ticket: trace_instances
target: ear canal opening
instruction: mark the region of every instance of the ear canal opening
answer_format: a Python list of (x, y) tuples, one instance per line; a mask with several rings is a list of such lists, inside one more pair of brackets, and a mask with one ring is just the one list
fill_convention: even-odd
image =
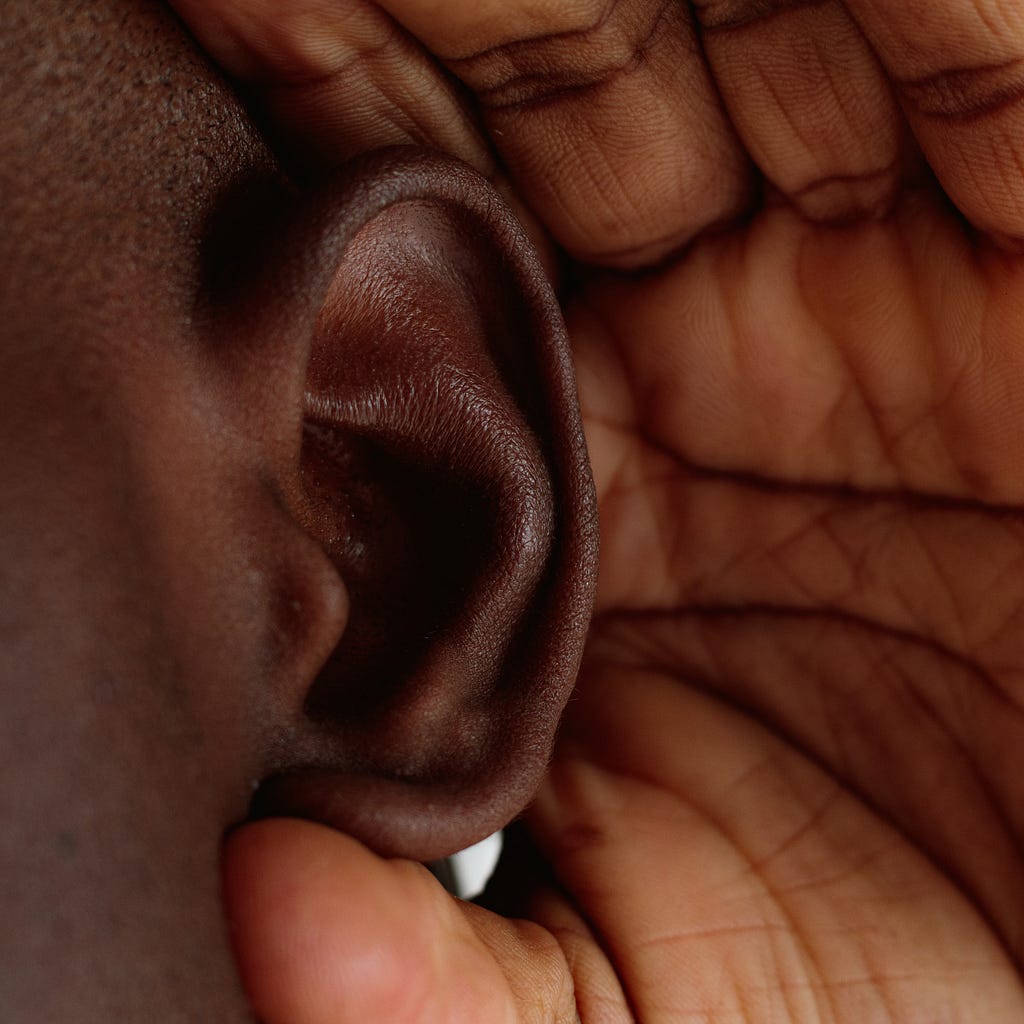
[(308, 692), (305, 711), (314, 720), (365, 718), (395, 700), (408, 679), (424, 661), (429, 647), (451, 624), (489, 556), (497, 511), (493, 499), (480, 484), (423, 464), (375, 439), (309, 419), (304, 428), (302, 475), (306, 492), (321, 521), (317, 533), (345, 581), (351, 604), (345, 633)]

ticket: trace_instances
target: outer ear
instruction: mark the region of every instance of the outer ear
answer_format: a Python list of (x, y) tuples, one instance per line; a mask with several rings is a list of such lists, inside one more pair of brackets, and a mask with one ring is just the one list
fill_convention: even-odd
[(281, 493), (295, 516), (325, 549), (348, 591), (350, 612), (344, 633), (313, 678), (278, 680), (287, 711), (268, 747), (266, 777), (257, 796), (258, 812), (311, 817), (353, 834), (382, 853), (425, 859), (446, 855), (501, 827), (528, 802), (546, 765), (561, 712), (573, 686), (594, 592), (597, 538), (595, 508), (570, 359), (558, 305), (521, 230), (487, 182), (461, 164), (415, 150), (392, 150), (353, 162), (271, 256), (278, 269), (236, 301), (276, 313), (277, 330), (303, 338), (263, 414), (284, 423), (271, 444)]

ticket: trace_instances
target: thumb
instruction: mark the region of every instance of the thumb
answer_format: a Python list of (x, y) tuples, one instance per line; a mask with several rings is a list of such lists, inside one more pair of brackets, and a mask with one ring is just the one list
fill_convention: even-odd
[(325, 827), (298, 820), (272, 819), (244, 826), (227, 839), (224, 852), (224, 897), (240, 974), (254, 1011), (265, 1024), (359, 1024), (385, 1020), (392, 1024), (479, 1024), (575, 1024), (576, 1015), (572, 981), (564, 955), (551, 934), (533, 923), (510, 921), (450, 897), (425, 868), (413, 862), (381, 859), (353, 839)]

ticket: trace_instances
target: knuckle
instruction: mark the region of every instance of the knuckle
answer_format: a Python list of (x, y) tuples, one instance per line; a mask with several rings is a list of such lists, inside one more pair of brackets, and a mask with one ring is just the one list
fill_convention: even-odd
[(682, 7), (674, 0), (611, 0), (591, 23), (581, 28), (507, 43), (471, 56), (447, 61), (448, 67), (477, 94), (479, 102), (488, 110), (533, 107), (601, 86), (644, 65), (648, 55), (684, 15)]
[(893, 207), (899, 183), (899, 164), (895, 162), (883, 168), (844, 174), (834, 174), (818, 177), (792, 192), (790, 198), (804, 216), (813, 222), (839, 224), (884, 217)]

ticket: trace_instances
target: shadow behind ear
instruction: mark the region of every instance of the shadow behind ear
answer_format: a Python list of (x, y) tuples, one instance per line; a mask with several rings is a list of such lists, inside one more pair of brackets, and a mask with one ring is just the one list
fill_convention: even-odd
[(308, 359), (303, 427), (293, 505), (305, 529), (323, 545), (349, 592), (350, 612), (344, 636), (294, 708), (257, 801), (258, 812), (308, 817), (336, 826), (384, 853), (428, 860), (465, 847), (505, 824), (532, 796), (550, 753), (558, 719), (573, 686), (590, 613), (596, 574), (596, 514), (569, 353), (558, 306), (523, 233), (487, 182), (462, 165), (411, 149), (374, 154), (351, 165), (330, 197), (334, 220), (316, 217), (317, 273), (330, 263), (329, 285), (315, 296), (319, 307)]

